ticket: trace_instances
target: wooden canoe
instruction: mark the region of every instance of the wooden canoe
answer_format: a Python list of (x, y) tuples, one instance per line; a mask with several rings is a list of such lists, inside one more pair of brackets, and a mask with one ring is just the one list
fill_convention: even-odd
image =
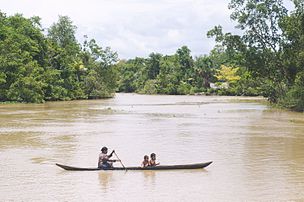
[[(194, 164), (178, 165), (163, 165), (147, 167), (143, 168), (144, 167), (124, 167), (126, 168), (120, 167), (115, 167), (107, 169), (105, 170), (167, 170), (186, 169), (199, 169), (204, 168), (211, 164), (213, 162), (211, 161), (212, 162), (198, 163)], [(84, 168), (68, 166), (56, 163), (56, 165), (63, 169), (71, 171), (93, 171), (104, 170), (106, 169), (98, 168)]]

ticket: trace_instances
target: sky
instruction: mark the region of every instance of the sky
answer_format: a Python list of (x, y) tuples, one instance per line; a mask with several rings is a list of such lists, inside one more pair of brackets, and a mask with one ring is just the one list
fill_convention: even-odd
[(55, 22), (57, 22), (59, 15), (65, 16), (69, 16), (73, 22), (77, 27), (77, 39), (82, 42), (84, 35), (95, 39), (100, 46), (104, 47), (109, 46), (112, 50), (117, 52), (120, 59), (128, 59), (136, 57), (147, 57), (150, 53), (155, 52), (163, 54), (174, 54), (179, 47), (186, 45), (191, 50), (193, 56), (208, 54), (215, 44), (214, 39), (210, 38), (208, 39), (206, 35), (208, 30), (212, 29), (216, 25), (222, 25), (225, 32), (230, 32), (234, 30), (235, 24), (229, 18), (231, 11), (228, 10), (228, 6), (229, 0), (84, 0), (6, 0), (1, 0), (0, 6), (0, 10), (8, 15), (13, 15), (17, 13), (21, 13), (26, 17), (38, 16), (42, 18), (42, 24), (44, 28), (50, 27)]

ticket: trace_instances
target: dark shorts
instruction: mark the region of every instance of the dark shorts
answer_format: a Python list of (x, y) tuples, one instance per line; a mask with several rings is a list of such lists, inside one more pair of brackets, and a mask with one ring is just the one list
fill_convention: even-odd
[(102, 163), (99, 167), (99, 168), (106, 169), (112, 168), (112, 165), (109, 163)]

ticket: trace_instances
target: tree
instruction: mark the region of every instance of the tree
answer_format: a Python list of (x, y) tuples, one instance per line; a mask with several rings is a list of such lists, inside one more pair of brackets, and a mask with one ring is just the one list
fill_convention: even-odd
[(194, 78), (195, 84), (198, 88), (206, 88), (204, 89), (210, 88), (210, 82), (213, 80), (214, 70), (213, 62), (210, 57), (206, 56), (200, 56), (195, 59), (194, 66), (194, 70), (195, 74)]
[(76, 39), (75, 34), (77, 27), (76, 27), (68, 16), (59, 16), (58, 22), (53, 24), (48, 30), (48, 34), (47, 34), (50, 39), (60, 47), (70, 53), (70, 56), (73, 56), (79, 52), (79, 44), (78, 44)]
[(186, 80), (192, 76), (193, 74), (193, 66), (194, 62), (192, 57), (190, 53), (191, 53), (190, 49), (186, 46), (183, 46), (177, 50), (176, 53), (180, 67), (181, 72), (180, 70), (179, 74), (180, 78), (178, 79)]
[[(282, 84), (288, 82), (288, 78), (286, 76), (286, 72), (290, 70), (284, 64), (282, 56), (283, 48), (283, 44), (286, 43), (286, 39), (282, 34), (280, 24), (287, 15), (287, 9), (285, 8), (282, 0), (264, 0), (260, 1), (250, 0), (243, 1), (237, 0), (232, 0), (229, 6), (233, 11), (231, 18), (238, 22), (238, 28), (245, 31), (242, 37), (242, 41), (248, 46), (245, 53), (246, 60), (245, 66), (256, 73), (259, 76), (268, 79), (274, 83), (276, 83), (275, 89), (277, 96), (283, 96), (285, 93), (285, 86)], [(272, 99), (277, 100), (274, 96)]]
[(296, 79), (295, 78), (295, 83), (292, 87), (288, 92), (286, 96), (280, 99), (280, 103), (284, 106), (297, 111), (304, 112), (304, 73), (303, 71), (299, 73), (298, 72)]
[(40, 23), (40, 18), (36, 16), (27, 19), (19, 14), (8, 17), (3, 13), (0, 12), (0, 101), (35, 102), (42, 102), (50, 100), (63, 100), (89, 98), (100, 98), (113, 96), (116, 88), (117, 73), (113, 65), (117, 60), (117, 54), (108, 47), (104, 49), (98, 45), (95, 40), (85, 41), (83, 47), (78, 43), (75, 36), (76, 28), (67, 16), (60, 16), (58, 22), (53, 24), (48, 30), (47, 36), (43, 35), (43, 30)]
[(162, 57), (162, 55), (158, 53), (151, 53), (149, 56), (147, 63), (147, 73), (148, 79), (155, 79), (159, 73), (160, 69), (160, 61)]
[(226, 82), (230, 84), (230, 83), (234, 83), (239, 80), (240, 80), (240, 76), (237, 75), (237, 71), (240, 69), (236, 67), (230, 67), (223, 65), (222, 64), (220, 69), (216, 71), (216, 75), (215, 76), (218, 80), (222, 82)]
[[(79, 60), (78, 56), (80, 53), (80, 46), (77, 41), (75, 36), (76, 28), (73, 24), (69, 17), (65, 16), (59, 16), (59, 19), (57, 23), (55, 23), (48, 29), (49, 49), (48, 55), (51, 68), (60, 72), (60, 77), (63, 81), (62, 86), (61, 86), (66, 94), (59, 99), (74, 99), (85, 98), (85, 94), (82, 86), (80, 82), (79, 83), (77, 61)], [(51, 85), (57, 85), (55, 84), (48, 84)], [(52, 89), (50, 86), (48, 89)]]
[(116, 88), (117, 73), (113, 66), (117, 59), (117, 53), (110, 51), (112, 50), (108, 47), (104, 49), (97, 44), (95, 40), (91, 39), (89, 42), (85, 41), (83, 47), (82, 58), (82, 62), (78, 64), (79, 71), (84, 71), (88, 73), (84, 78), (85, 87), (85, 91), (89, 98), (93, 98), (112, 97), (115, 92)]
[(174, 56), (164, 56), (160, 62), (160, 72), (157, 77), (157, 91), (161, 94), (178, 94), (177, 88), (180, 83), (180, 68), (178, 59), (176, 55), (172, 55)]
[(279, 104), (297, 111), (304, 111), (304, 91), (303, 93), (304, 85), (304, 58), (304, 9), (304, 1), (294, 1), (295, 6), (295, 10), (288, 16), (287, 16), (281, 21), (282, 33), (287, 40), (287, 43), (284, 44), (284, 50), (283, 54), (284, 62), (287, 71), (285, 71), (289, 86), (288, 91), (284, 97), (279, 97)]
[(147, 75), (142, 72), (145, 72), (146, 60), (143, 58), (136, 57), (135, 59), (131, 59), (127, 61), (121, 61), (117, 64), (117, 68), (120, 74), (119, 85), (119, 91), (126, 92), (131, 92), (140, 91), (140, 89), (144, 87), (145, 81), (147, 80), (146, 76)]
[(216, 36), (216, 40), (226, 47), (228, 47), (242, 59), (239, 65), (247, 68), (256, 77), (264, 78), (270, 86), (266, 88), (266, 96), (268, 96), (271, 101), (276, 102), (278, 98), (285, 95), (286, 91), (286, 84), (288, 84), (288, 79), (285, 73), (291, 70), (285, 65), (282, 57), (283, 49), (283, 45), (286, 41), (286, 37), (282, 35), (280, 24), (287, 15), (287, 10), (284, 6), (282, 0), (263, 0), (259, 1), (251, 0), (231, 0), (229, 7), (232, 11), (231, 18), (238, 23), (237, 28), (241, 29), (244, 32), (242, 36), (234, 35), (230, 33), (223, 34), (221, 28), (222, 27), (216, 27), (209, 32), (209, 36)]
[(37, 102), (43, 102), (44, 94), (42, 89), (46, 83), (42, 80), (43, 70), (42, 66), (46, 63), (44, 57), (46, 50), (45, 38), (41, 31), (39, 20), (39, 18), (26, 19), (22, 15), (18, 14), (8, 17), (4, 13), (0, 13), (0, 70), (0, 100), (3, 101)]

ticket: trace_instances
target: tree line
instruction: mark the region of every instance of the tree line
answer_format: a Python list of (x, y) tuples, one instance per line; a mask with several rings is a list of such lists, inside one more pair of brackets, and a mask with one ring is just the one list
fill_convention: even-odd
[(241, 34), (225, 33), (220, 25), (216, 26), (208, 32), (206, 36), (215, 38), (216, 44), (209, 54), (193, 57), (190, 49), (186, 46), (179, 47), (173, 55), (163, 55), (159, 53), (152, 53), (146, 58), (138, 57), (126, 60), (118, 60), (118, 55), (109, 48), (101, 48), (93, 38), (89, 40), (86, 35), (82, 44), (77, 41), (75, 36), (76, 28), (67, 16), (60, 16), (58, 22), (53, 24), (50, 28), (42, 29), (39, 17), (26, 18), (18, 14), (7, 17), (4, 13), (0, 13), (0, 101), (35, 102), (42, 102), (52, 100), (84, 99), (110, 97), (116, 92), (134, 92), (148, 94), (192, 94), (245, 95), (261, 95), (267, 97), (270, 102), (293, 110), (304, 111), (304, 4), (302, 0), (291, 0), (294, 6), (293, 11), (288, 11), (284, 6), (283, 0), (231, 0), (228, 7), (232, 12), (230, 17), (237, 23), (237, 28)]
[(122, 60), (117, 63), (116, 66), (120, 76), (118, 83), (118, 91), (123, 92), (134, 92), (146, 94), (170, 94), (174, 95), (197, 94), (241, 95), (258, 95), (261, 93), (260, 84), (257, 80), (252, 78), (249, 72), (245, 68), (235, 66), (228, 58), (227, 54), (221, 48), (217, 47), (211, 51), (210, 55), (206, 55), (192, 58), (190, 49), (186, 46), (182, 46), (172, 55), (162, 55), (158, 53), (151, 53), (148, 58), (138, 58), (127, 60)]
[(117, 54), (109, 48), (104, 49), (98, 45), (94, 39), (84, 38), (84, 42), (81, 44), (77, 41), (75, 36), (76, 28), (68, 16), (60, 16), (58, 21), (46, 29), (42, 28), (39, 17), (26, 18), (19, 14), (8, 16), (4, 13), (0, 12), (0, 101), (31, 102), (40, 103), (46, 101), (96, 98), (111, 97), (115, 93), (117, 76), (112, 65), (117, 61)]
[(261, 95), (267, 97), (270, 102), (297, 111), (304, 111), (304, 2), (300, 0), (292, 0), (295, 9), (289, 12), (284, 6), (283, 0), (231, 0), (228, 7), (232, 12), (231, 19), (238, 23), (236, 27), (243, 34), (224, 33), (220, 25), (216, 26), (207, 33), (207, 37), (214, 37), (217, 44), (209, 54), (193, 58), (189, 49), (185, 46), (178, 49), (175, 54), (169, 56), (156, 53), (151, 53), (148, 58), (137, 58), (119, 62), (118, 67), (120, 74), (119, 85), (119, 91), (128, 92), (172, 94), (192, 94), (202, 92), (206, 94), (213, 93), (221, 95)]

